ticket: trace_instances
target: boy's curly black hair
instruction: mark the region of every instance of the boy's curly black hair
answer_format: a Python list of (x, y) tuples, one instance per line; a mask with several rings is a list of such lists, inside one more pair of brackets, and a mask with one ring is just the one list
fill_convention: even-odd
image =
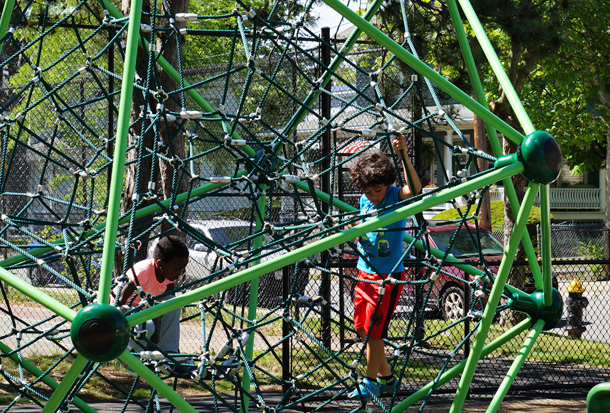
[(183, 258), (189, 256), (189, 252), (188, 248), (186, 244), (180, 237), (173, 235), (167, 235), (160, 238), (157, 243), (154, 252), (154, 258), (166, 262), (174, 258)]
[(396, 180), (397, 176), (394, 165), (389, 157), (381, 151), (377, 149), (373, 149), (365, 152), (358, 158), (350, 170), (350, 182), (359, 189), (377, 186), (381, 184), (392, 185)]

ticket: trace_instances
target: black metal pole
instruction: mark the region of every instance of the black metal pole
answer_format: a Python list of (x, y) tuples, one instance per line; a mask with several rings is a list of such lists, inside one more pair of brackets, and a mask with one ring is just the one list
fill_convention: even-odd
[[(330, 276), (327, 272), (323, 272), (321, 279), (321, 295), (328, 304), (322, 308), (322, 318), (321, 322), (322, 334), (322, 341), (327, 348), (330, 348), (331, 342), (330, 304), (332, 301), (330, 296), (331, 290), (331, 283)], [(323, 42), (321, 45), (321, 61), (323, 66), (320, 69), (320, 74), (324, 73), (331, 62), (331, 54), (329, 46), (330, 42), (330, 27), (323, 27), (321, 30), (321, 37)], [(322, 137), (321, 148), (323, 160), (322, 165), (322, 170), (329, 170), (330, 166), (330, 161), (329, 156), (331, 148), (331, 133), (330, 128), (327, 128)], [(331, 101), (330, 94), (326, 93), (321, 93), (321, 114), (326, 119), (330, 119), (331, 115)], [(322, 191), (326, 193), (331, 193), (331, 189), (330, 174), (325, 174), (322, 178), (321, 187)], [(324, 251), (321, 257), (322, 263), (329, 263), (329, 253)], [(330, 81), (324, 86), (324, 90), (331, 91), (331, 82)], [(327, 212), (329, 208), (328, 203), (322, 203), (322, 209)]]
[[(282, 345), (282, 387), (284, 395), (290, 388), (289, 382), (291, 378), (290, 371), (291, 360), (290, 356), (291, 350), (291, 340), (283, 340)], [(293, 266), (285, 266), (282, 270), (283, 274), (282, 287), (282, 299), (284, 303), (288, 297), (291, 281), (291, 274)], [(287, 321), (283, 318), (282, 327), (282, 331), (283, 337), (287, 337), (290, 333), (290, 328)]]

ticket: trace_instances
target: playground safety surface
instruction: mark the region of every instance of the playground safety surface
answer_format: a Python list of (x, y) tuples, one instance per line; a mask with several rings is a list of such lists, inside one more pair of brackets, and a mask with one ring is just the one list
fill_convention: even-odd
[[(501, 413), (523, 413), (527, 412), (546, 413), (581, 413), (586, 412), (586, 399), (522, 399), (514, 400), (506, 399), (497, 411)], [(129, 413), (144, 412), (145, 410), (140, 407), (133, 405), (125, 410), (123, 403), (115, 402), (107, 402), (103, 403), (90, 403), (91, 407), (99, 412), (117, 412), (124, 411)], [(215, 412), (213, 402), (210, 398), (196, 397), (191, 396), (186, 398), (198, 412)], [(476, 400), (468, 399), (464, 405), (462, 412), (474, 413), (485, 412), (489, 406), (489, 400)], [(318, 411), (330, 413), (340, 413), (352, 411), (355, 406), (352, 401), (345, 401), (345, 405), (334, 404)], [(449, 412), (451, 405), (448, 401), (447, 403), (428, 403), (423, 412), (442, 413)], [(40, 412), (40, 406), (25, 405), (11, 408), (10, 412), (25, 413)], [(171, 406), (165, 401), (161, 401), (161, 412), (169, 412)], [(282, 410), (288, 413), (305, 412), (309, 411), (305, 408), (301, 410)], [(255, 413), (261, 412), (261, 409), (251, 406), (249, 411)], [(406, 411), (410, 413), (418, 411), (418, 407), (412, 407)], [(372, 406), (372, 412), (382, 411)], [(229, 409), (219, 409), (220, 412), (229, 412)]]

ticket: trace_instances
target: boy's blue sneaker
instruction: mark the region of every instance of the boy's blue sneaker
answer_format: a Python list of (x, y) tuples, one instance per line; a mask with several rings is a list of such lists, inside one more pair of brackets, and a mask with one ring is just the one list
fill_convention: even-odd
[(377, 381), (372, 381), (365, 377), (365, 378), (361, 380), (357, 388), (348, 394), (348, 398), (358, 398), (363, 401), (367, 401), (371, 400), (373, 395), (379, 398), (380, 394), (380, 385)]
[(399, 387), (399, 382), (395, 377), (392, 381), (392, 383), (388, 384), (383, 383), (381, 379), (378, 378), (377, 381), (379, 385), (381, 394), (393, 394), (398, 387)]

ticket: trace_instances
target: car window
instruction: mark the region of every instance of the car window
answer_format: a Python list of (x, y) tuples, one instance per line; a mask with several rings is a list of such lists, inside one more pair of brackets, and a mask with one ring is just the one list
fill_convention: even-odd
[[(457, 234), (451, 249), (449, 252), (456, 257), (475, 256), (479, 253), (478, 245), (476, 245), (476, 234), (473, 230), (461, 229)], [(488, 232), (483, 230), (479, 230), (481, 248), (483, 255), (501, 255), (503, 251), (503, 247), (501, 242)], [(429, 233), (439, 250), (446, 251), (455, 232), (452, 230), (436, 231)]]
[(244, 227), (217, 227), (215, 228), (210, 228), (209, 231), (211, 237), (214, 242), (220, 245), (226, 246), (226, 245), (235, 243), (247, 237), (249, 233), (248, 228)]
[[(210, 228), (209, 232), (213, 241), (218, 244), (225, 246), (230, 244), (234, 244), (244, 240), (250, 236), (250, 228), (246, 226), (226, 226), (222, 227)], [(266, 233), (263, 239), (263, 246), (269, 243), (273, 240)]]

